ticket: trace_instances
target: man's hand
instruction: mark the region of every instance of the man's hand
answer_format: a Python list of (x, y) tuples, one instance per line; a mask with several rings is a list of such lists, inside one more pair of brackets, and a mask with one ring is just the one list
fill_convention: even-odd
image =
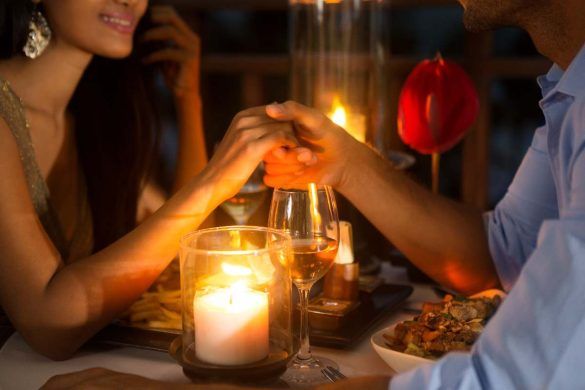
[(266, 106), (266, 113), (273, 119), (283, 122), (294, 122), (295, 134), (302, 147), (291, 149), (276, 149), (265, 156), (265, 166), (266, 172), (265, 181), (267, 185), (286, 188), (303, 187), (309, 182), (336, 187), (343, 187), (346, 181), (349, 170), (347, 169), (351, 159), (357, 153), (367, 149), (340, 127), (335, 124), (321, 112), (292, 101), (281, 104), (274, 104)]

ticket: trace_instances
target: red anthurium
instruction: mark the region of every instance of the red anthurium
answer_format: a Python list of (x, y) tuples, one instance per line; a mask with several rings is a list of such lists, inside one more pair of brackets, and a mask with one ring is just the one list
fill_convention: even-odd
[(404, 143), (421, 153), (426, 154), (441, 153), (451, 148), (460, 141), (476, 119), (479, 109), (479, 104), (477, 92), (470, 78), (460, 66), (452, 62), (445, 60), (439, 56), (433, 60), (426, 60), (417, 65), (408, 77), (404, 85), (399, 99), (398, 128), (399, 134)]

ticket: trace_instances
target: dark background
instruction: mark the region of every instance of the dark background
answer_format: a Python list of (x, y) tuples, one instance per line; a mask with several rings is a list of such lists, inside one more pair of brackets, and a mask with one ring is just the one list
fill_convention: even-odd
[[(202, 93), (204, 108), (204, 119), (208, 151), (212, 153), (214, 144), (220, 141), (232, 118), (238, 111), (252, 105), (286, 100), (289, 96), (289, 81), (287, 69), (288, 43), (288, 18), (286, 2), (278, 0), (269, 1), (251, 0), (197, 1), (178, 0), (167, 2), (176, 5), (181, 14), (202, 38)], [(536, 73), (514, 78), (507, 77), (511, 72), (504, 67), (502, 76), (490, 78), (488, 106), (481, 108), (490, 111), (489, 132), (488, 193), (484, 208), (492, 208), (505, 193), (521, 160), (531, 141), (535, 128), (544, 122), (538, 106), (540, 92), (535, 80)], [(440, 51), (444, 57), (465, 63), (464, 57), (470, 55), (465, 46), (466, 34), (461, 22), (463, 10), (455, 1), (441, 0), (422, 0), (410, 3), (396, 0), (388, 18), (391, 33), (390, 52), (397, 58), (409, 58), (416, 61), (435, 56)], [(538, 55), (527, 34), (517, 29), (507, 28), (491, 34), (489, 56), (493, 58), (537, 59)], [(444, 195), (457, 199), (462, 197), (462, 169), (463, 161), (462, 145), (442, 155), (441, 191)], [(161, 101), (161, 107), (167, 107), (165, 139), (162, 148), (162, 181), (169, 184), (172, 175), (176, 145), (175, 129), (167, 94), (167, 102)], [(248, 77), (241, 70), (239, 64), (230, 63), (231, 58), (256, 58), (265, 59), (266, 64), (259, 73)], [(417, 163), (411, 173), (427, 186), (430, 182), (430, 164), (428, 158), (409, 151), (417, 157)], [(250, 224), (262, 225), (266, 223), (267, 203), (251, 219)], [(217, 211), (217, 224), (230, 224), (234, 223), (221, 211)], [(408, 150), (405, 146), (394, 142), (395, 149)], [(379, 241), (380, 237), (374, 235), (368, 239)], [(537, 70), (547, 70), (540, 62)]]

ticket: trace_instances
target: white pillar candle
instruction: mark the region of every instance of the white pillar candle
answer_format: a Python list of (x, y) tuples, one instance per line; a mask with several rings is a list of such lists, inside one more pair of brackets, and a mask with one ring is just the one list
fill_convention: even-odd
[(241, 365), (260, 361), (269, 355), (269, 325), (268, 294), (241, 286), (234, 285), (230, 288), (222, 288), (203, 294), (196, 294), (194, 301), (195, 339), (195, 352), (198, 359), (212, 364), (223, 365)]

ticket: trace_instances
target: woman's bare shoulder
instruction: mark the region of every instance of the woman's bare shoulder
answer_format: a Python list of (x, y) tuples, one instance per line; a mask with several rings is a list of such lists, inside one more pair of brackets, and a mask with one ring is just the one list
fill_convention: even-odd
[(20, 156), (18, 145), (13, 132), (4, 118), (0, 115), (0, 139), (3, 139), (0, 143), (0, 177), (3, 177), (0, 181), (0, 210), (2, 209), (1, 205), (5, 199), (10, 193), (16, 196), (20, 196), (25, 195), (27, 190), (25, 173)]

